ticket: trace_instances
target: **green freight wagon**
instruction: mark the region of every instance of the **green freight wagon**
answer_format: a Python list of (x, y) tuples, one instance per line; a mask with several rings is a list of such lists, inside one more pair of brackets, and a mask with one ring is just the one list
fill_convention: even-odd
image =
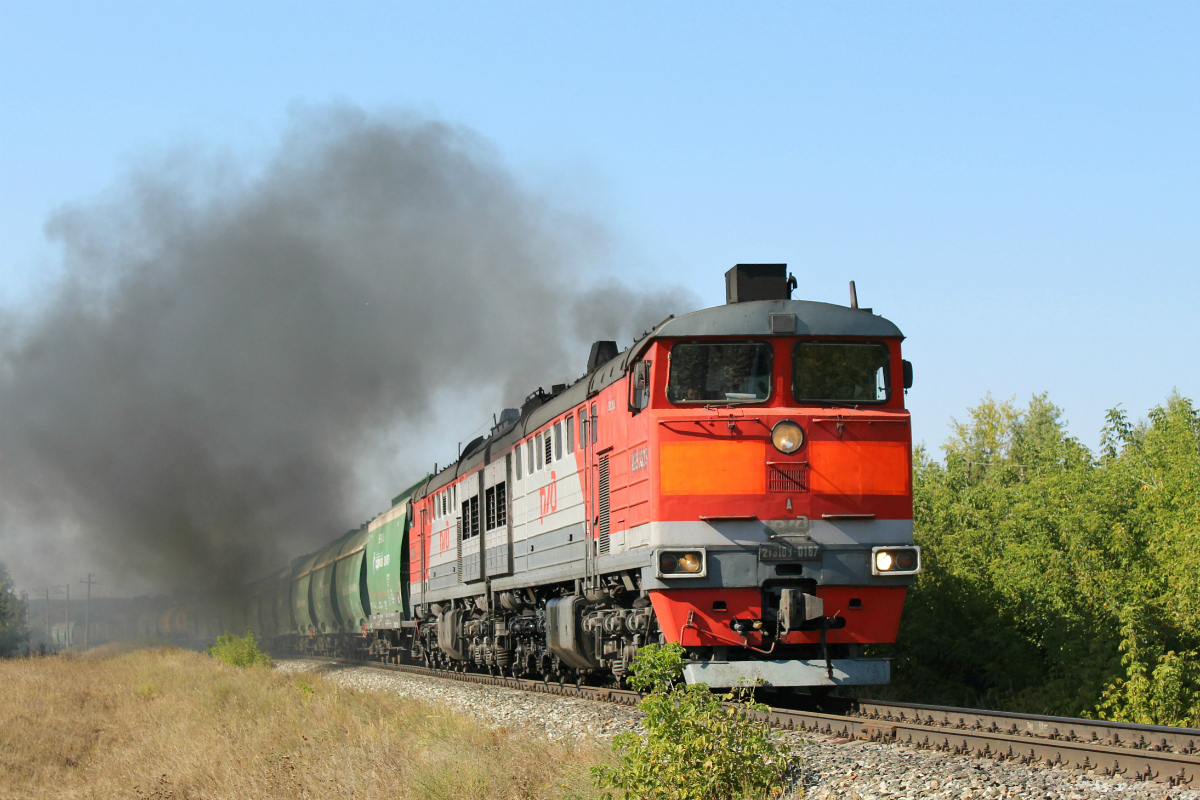
[(341, 630), (340, 620), (335, 603), (335, 591), (334, 582), (336, 561), (341, 550), (345, 543), (356, 531), (351, 531), (336, 540), (326, 548), (321, 550), (311, 570), (311, 603), (317, 631), (323, 633), (332, 633)]
[(254, 636), (257, 641), (261, 641), (263, 636), (263, 629), (260, 622), (260, 616), (261, 594), (252, 588), (252, 593), (246, 603), (246, 620), (248, 629)]
[(366, 567), (366, 544), (371, 532), (365, 525), (347, 537), (336, 560), (334, 582), (336, 605), (341, 622), (341, 632), (346, 633), (361, 633), (371, 610), (367, 592)]
[(408, 564), (406, 542), (406, 533), (410, 524), (408, 500), (412, 493), (428, 482), (428, 475), (393, 498), (391, 509), (372, 520), (368, 527), (365, 555), (365, 569), (369, 600), (368, 627), (375, 630), (400, 629), (403, 620), (407, 598)]
[(407, 521), (407, 502), (402, 502), (370, 522), (365, 554), (366, 560), (366, 576), (369, 599), (370, 617), (369, 628), (398, 628), (404, 609), (404, 584), (406, 577), (402, 572), (405, 534)]
[(293, 618), (293, 612), (291, 604), (291, 570), (284, 570), (276, 576), (273, 582), (272, 599), (274, 610), (273, 620), (275, 626), (272, 633), (276, 636), (286, 636), (296, 631), (296, 625)]
[(294, 564), (295, 569), (291, 582), (291, 602), (293, 619), (295, 626), (296, 632), (303, 636), (317, 631), (316, 622), (312, 614), (310, 600), (310, 591), (312, 571), (320, 552), (299, 558)]

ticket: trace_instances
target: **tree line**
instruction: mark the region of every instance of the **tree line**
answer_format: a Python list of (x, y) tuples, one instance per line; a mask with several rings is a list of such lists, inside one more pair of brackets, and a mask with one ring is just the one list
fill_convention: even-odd
[(940, 462), (919, 446), (914, 453), (914, 522), (916, 542), (923, 547), (925, 570), (909, 595), (897, 645), (894, 691), (911, 700), (1157, 724), (1200, 726), (1200, 411), (1177, 393), (1135, 425), (1121, 408), (1109, 410), (1098, 454), (1067, 434), (1061, 410), (1042, 395), (1034, 396), (1024, 408), (988, 397), (955, 424)]

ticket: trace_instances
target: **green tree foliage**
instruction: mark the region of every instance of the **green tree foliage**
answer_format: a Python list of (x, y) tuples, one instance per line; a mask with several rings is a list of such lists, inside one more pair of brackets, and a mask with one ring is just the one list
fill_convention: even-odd
[(232, 666), (264, 666), (269, 667), (273, 664), (270, 656), (260, 650), (253, 632), (248, 630), (244, 638), (228, 633), (220, 635), (214, 644), (208, 649), (209, 654), (220, 661)]
[(1131, 424), (1121, 409), (1110, 410), (1099, 457), (1068, 435), (1059, 410), (1043, 395), (1033, 397), (1025, 409), (987, 397), (963, 423), (956, 422), (941, 464), (919, 448), (914, 455), (914, 519), (917, 542), (923, 547), (925, 569), (907, 604), (897, 651), (896, 689), (916, 699), (1175, 725), (1200, 725), (1200, 426), (1200, 414), (1187, 399), (1174, 395), (1142, 424)]
[(593, 767), (594, 778), (607, 800), (615, 796), (627, 800), (727, 800), (778, 796), (782, 793), (789, 766), (786, 749), (772, 740), (766, 727), (747, 716), (748, 710), (766, 711), (766, 707), (743, 696), (712, 694), (705, 684), (685, 685), (682, 680), (683, 648), (675, 642), (664, 646), (649, 645), (641, 649), (631, 667), (630, 685), (649, 694), (638, 707), (645, 712), (644, 735), (629, 731), (614, 738), (615, 764)]
[(16, 594), (15, 589), (5, 565), (0, 562), (0, 657), (9, 657), (21, 651), (27, 641), (29, 636), (25, 623), (25, 605)]

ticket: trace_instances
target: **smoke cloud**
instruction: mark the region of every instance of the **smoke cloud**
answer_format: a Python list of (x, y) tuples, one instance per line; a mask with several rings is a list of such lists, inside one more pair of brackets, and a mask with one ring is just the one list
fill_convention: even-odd
[(439, 121), (340, 106), (297, 112), (266, 165), (254, 171), (225, 160), (177, 154), (136, 172), (109, 199), (59, 212), (46, 227), (63, 251), (63, 277), (37, 307), (0, 311), (0, 557), (31, 587), (100, 568), (145, 590), (209, 590), (246, 580), (330, 539), (382, 509), (392, 493), (454, 455), (452, 442), (540, 385), (571, 380), (581, 375), (588, 342), (598, 337), (628, 341), (666, 316), (695, 307), (695, 296), (683, 289), (630, 289), (597, 276), (606, 241), (601, 227), (521, 185), (479, 135)]

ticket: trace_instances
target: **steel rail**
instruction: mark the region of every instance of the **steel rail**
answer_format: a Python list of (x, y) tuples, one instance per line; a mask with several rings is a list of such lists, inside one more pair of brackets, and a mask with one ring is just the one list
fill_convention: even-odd
[(1190, 754), (1200, 753), (1200, 729), (1145, 725), (1129, 723), (962, 708), (867, 700), (859, 700), (854, 714), (878, 720), (921, 721), (927, 724), (966, 730), (982, 730), (1076, 742), (1095, 742), (1116, 747)]
[[(861, 739), (996, 759), (1014, 760), (1023, 764), (1065, 767), (1110, 777), (1117, 776), (1178, 786), (1200, 786), (1200, 730), (927, 705), (858, 700), (843, 714), (773, 707), (765, 712), (747, 712), (752, 717), (781, 730), (803, 730), (846, 739)], [(418, 675), (631, 706), (636, 706), (645, 694), (628, 690), (463, 672), (376, 661), (299, 655), (304, 659), (356, 666), (365, 666)]]
[[(940, 724), (930, 715), (920, 720), (920, 706), (912, 705), (907, 719), (888, 719), (774, 708), (758, 717), (774, 726), (791, 730), (807, 730), (835, 736), (897, 743), (921, 749), (932, 749), (989, 758), (1015, 760), (1021, 763), (1061, 766), (1107, 776), (1121, 776), (1173, 785), (1200, 785), (1200, 753), (1119, 746), (1102, 740), (1075, 740), (1038, 735), (1030, 730), (1013, 733), (1011, 728), (1004, 730)], [(1023, 715), (1004, 715), (1008, 718), (1019, 718)], [(1095, 722), (1090, 720), (1077, 720), (1083, 723)], [(985, 718), (989, 712), (979, 712)]]

